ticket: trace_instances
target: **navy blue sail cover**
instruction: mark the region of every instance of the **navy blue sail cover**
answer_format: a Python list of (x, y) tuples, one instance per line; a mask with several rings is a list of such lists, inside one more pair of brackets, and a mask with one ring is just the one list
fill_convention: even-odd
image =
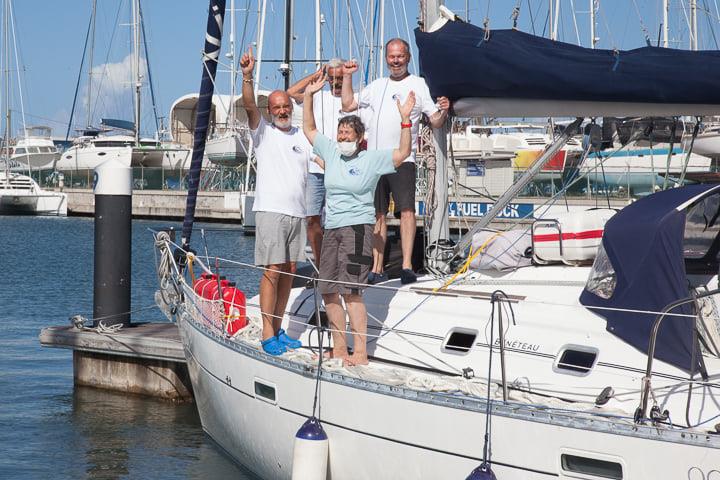
[(425, 77), (432, 96), (446, 96), (452, 101), (462, 98), (477, 97), (520, 99), (683, 104), (720, 104), (720, 51), (688, 51), (654, 47), (646, 47), (624, 51), (591, 49), (535, 36), (515, 30), (491, 30), (487, 40), (485, 30), (474, 25), (457, 21), (450, 21), (436, 31), (428, 33), (415, 29), (421, 75)]
[(197, 104), (192, 156), (190, 168), (187, 177), (188, 191), (182, 231), (182, 245), (185, 249), (189, 248), (195, 214), (197, 196), (200, 180), (200, 176), (210, 119), (217, 66), (220, 53), (226, 0), (209, 0), (209, 6), (203, 56), (203, 66), (198, 100)]
[[(654, 313), (639, 313), (634, 311), (660, 312), (670, 303), (690, 296), (685, 266), (683, 241), (685, 233), (687, 207), (678, 211), (678, 207), (704, 193), (718, 195), (717, 185), (702, 184), (662, 191), (641, 199), (626, 207), (609, 220), (605, 227), (602, 245), (616, 273), (617, 281), (613, 294), (606, 300), (585, 289), (580, 297), (580, 302), (587, 307), (604, 307), (619, 310), (591, 309), (607, 320), (607, 330), (642, 351), (647, 353), (653, 323), (658, 315)], [(672, 315), (664, 319), (657, 338), (655, 358), (665, 361), (687, 371), (698, 372), (700, 364), (692, 365), (693, 348), (698, 353), (694, 338), (694, 318)], [(676, 314), (693, 314), (693, 307), (689, 304), (672, 310)]]

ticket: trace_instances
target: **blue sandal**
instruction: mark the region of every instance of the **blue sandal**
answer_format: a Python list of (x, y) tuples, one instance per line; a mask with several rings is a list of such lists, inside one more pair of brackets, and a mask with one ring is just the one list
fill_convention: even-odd
[(286, 347), (279, 341), (277, 337), (271, 337), (261, 342), (262, 347), (265, 352), (271, 355), (276, 356), (281, 355), (287, 351)]
[(287, 335), (284, 329), (280, 329), (276, 337), (278, 341), (278, 343), (282, 345), (288, 349), (298, 349), (302, 347), (301, 341), (292, 338)]

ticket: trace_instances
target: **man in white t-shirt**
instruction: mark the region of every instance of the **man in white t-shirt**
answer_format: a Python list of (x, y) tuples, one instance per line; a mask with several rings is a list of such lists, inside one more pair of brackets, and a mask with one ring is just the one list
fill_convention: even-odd
[(396, 101), (404, 102), (410, 90), (415, 92), (416, 103), (411, 115), (412, 153), (394, 173), (382, 176), (378, 184), (375, 195), (376, 222), (373, 266), (369, 279), (369, 283), (377, 283), (387, 279), (384, 273), (384, 250), (387, 237), (386, 217), (391, 192), (396, 212), (400, 211), (400, 229), (402, 256), (401, 282), (405, 284), (415, 282), (416, 276), (412, 269), (412, 253), (416, 230), (415, 207), (415, 150), (417, 146), (418, 126), (422, 114), (428, 115), (432, 128), (440, 128), (446, 120), (450, 104), (446, 97), (438, 97), (436, 104), (432, 99), (424, 79), (407, 72), (410, 59), (410, 46), (405, 40), (395, 38), (388, 41), (385, 47), (387, 67), (390, 76), (376, 79), (360, 92), (358, 102), (354, 101), (352, 93), (352, 74), (359, 68), (355, 61), (345, 62), (342, 95), (343, 110), (347, 112), (358, 109), (367, 126), (368, 150), (384, 149), (397, 147), (402, 125), (396, 106)]
[(305, 188), (308, 162), (311, 158), (312, 148), (302, 131), (292, 126), (292, 102), (286, 91), (276, 90), (268, 96), (268, 111), (273, 123), (268, 123), (262, 116), (255, 102), (252, 78), (255, 60), (251, 48), (242, 57), (240, 63), (243, 76), (242, 93), (243, 104), (246, 109), (256, 162), (256, 189), (253, 209), (256, 213), (255, 264), (265, 267), (259, 288), (261, 312), (263, 321), (262, 346), (265, 352), (274, 355), (280, 355), (290, 349), (301, 348), (300, 342), (289, 337), (281, 327), (292, 284), (292, 276), (286, 274), (295, 272), (296, 262), (304, 260), (305, 236)]
[[(344, 62), (340, 59), (331, 59), (323, 69), (328, 81), (329, 89), (321, 91), (313, 97), (313, 108), (315, 120), (319, 131), (330, 138), (334, 138), (338, 125), (339, 119), (350, 114), (342, 111), (341, 91), (343, 78), (343, 66)], [(325, 202), (326, 192), (324, 184), (324, 170), (314, 161), (309, 161), (306, 194), (307, 235), (317, 267), (319, 265), (323, 233), (321, 219)], [(288, 88), (287, 92), (298, 105), (303, 104), (305, 88), (317, 77), (318, 72), (314, 72)]]

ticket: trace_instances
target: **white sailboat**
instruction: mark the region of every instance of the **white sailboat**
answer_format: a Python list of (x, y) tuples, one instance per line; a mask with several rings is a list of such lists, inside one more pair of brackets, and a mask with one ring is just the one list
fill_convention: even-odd
[[(3, 77), (4, 89), (5, 125), (3, 142), (0, 151), (4, 161), (0, 171), (0, 215), (12, 214), (29, 215), (50, 215), (63, 216), (67, 215), (67, 195), (63, 193), (43, 190), (34, 179), (29, 176), (10, 170), (17, 156), (22, 171), (30, 171), (35, 167), (40, 168), (44, 161), (54, 158), (55, 153), (54, 145), (50, 151), (52, 141), (43, 137), (39, 140), (29, 135), (32, 129), (26, 129), (26, 137), (13, 148), (10, 144), (11, 118), (10, 93), (10, 72), (12, 68), (10, 48), (11, 31), (16, 32), (11, 26), (13, 21), (11, 0), (4, 0), (2, 16), (3, 20), (3, 56), (4, 62), (2, 66), (5, 73)], [(21, 147), (24, 151), (17, 152)]]
[[(165, 233), (156, 235), (160, 255), (158, 304), (179, 326), (203, 428), (231, 456), (265, 478), (439, 479), (456, 478), (517, 480), (555, 478), (598, 479), (711, 478), (720, 474), (720, 383), (717, 258), (720, 251), (720, 187), (703, 185), (672, 189), (646, 197), (620, 211), (588, 212), (538, 221), (530, 231), (493, 252), (485, 249), (504, 233), (492, 232), (482, 240), (483, 230), (575, 132), (583, 118), (576, 119), (456, 246), (448, 244), (446, 196), (438, 196), (429, 235), (428, 266), (431, 273), (410, 286), (390, 281), (366, 290), (370, 365), (344, 368), (334, 360), (321, 361), (327, 334), (316, 289), (295, 288), (282, 324), (291, 335), (301, 338), (306, 348), (274, 357), (262, 352), (257, 297), (247, 304), (247, 326), (242, 305), (206, 296), (193, 277), (197, 272), (212, 273), (206, 262), (190, 254), (187, 269), (175, 263), (177, 248)], [(429, 42), (447, 51), (476, 48), (485, 31), (450, 21), (436, 34), (417, 33), (423, 62), (438, 58)], [(599, 107), (616, 115), (628, 105), (594, 105), (554, 105), (547, 114), (570, 108), (582, 116)], [(474, 241), (479, 271), (459, 270), (456, 262)], [(682, 108), (720, 111), (712, 91), (705, 104), (688, 104)], [(465, 102), (468, 113), (488, 108), (484, 98)], [(438, 150), (436, 175), (445, 175), (444, 150)], [(222, 18), (208, 36), (218, 45)], [(441, 75), (431, 67), (427, 71), (430, 87)], [(255, 267), (225, 259), (220, 267)], [(183, 229), (183, 248), (189, 243), (190, 218)], [(310, 436), (304, 426), (309, 417), (315, 427)], [(491, 43), (483, 48), (505, 48), (505, 42)], [(532, 247), (534, 263), (527, 257), (525, 245)], [(448, 183), (435, 181), (439, 195)], [(515, 31), (490, 34), (518, 37)], [(312, 478), (299, 470), (314, 467)], [(447, 38), (458, 39), (451, 49), (446, 44)], [(679, 107), (654, 105), (658, 111)], [(469, 266), (472, 256), (459, 263)]]

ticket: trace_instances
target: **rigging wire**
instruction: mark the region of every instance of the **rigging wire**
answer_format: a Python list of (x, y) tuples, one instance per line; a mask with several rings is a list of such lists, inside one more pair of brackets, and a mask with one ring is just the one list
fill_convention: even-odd
[[(139, 20), (141, 28), (145, 58), (145, 65), (148, 76), (148, 83), (150, 92), (153, 111), (153, 115), (157, 134), (160, 135), (159, 116), (157, 106), (155, 93), (150, 66), (150, 61), (144, 18), (141, 3), (138, 1), (139, 15)], [(138, 124), (134, 128), (139, 129)]]
[[(103, 63), (104, 70), (100, 76), (100, 81), (96, 91), (101, 92), (103, 83), (108, 73), (108, 64), (112, 45), (114, 41), (117, 30), (117, 27), (119, 23), (120, 13), (125, 1), (120, 1), (118, 4), (118, 8), (116, 13), (115, 20), (113, 23), (113, 27), (109, 42), (104, 64)], [(98, 103), (100, 100), (100, 95), (97, 95), (93, 104), (90, 108), (90, 118), (93, 117), (98, 107)], [(92, 75), (93, 66), (89, 64), (89, 74)], [(114, 105), (117, 109), (117, 104)], [(102, 105), (105, 105), (103, 101)]]
[(93, 17), (91, 13), (91, 18), (88, 24), (83, 52), (81, 59), (80, 67), (78, 71), (78, 76), (75, 89), (70, 115), (67, 126), (65, 141), (69, 141), (70, 132), (72, 128), (73, 120), (78, 97), (79, 88), (81, 80), (83, 67), (85, 62), (85, 58), (87, 51), (88, 44), (90, 37), (91, 28), (93, 23)]

